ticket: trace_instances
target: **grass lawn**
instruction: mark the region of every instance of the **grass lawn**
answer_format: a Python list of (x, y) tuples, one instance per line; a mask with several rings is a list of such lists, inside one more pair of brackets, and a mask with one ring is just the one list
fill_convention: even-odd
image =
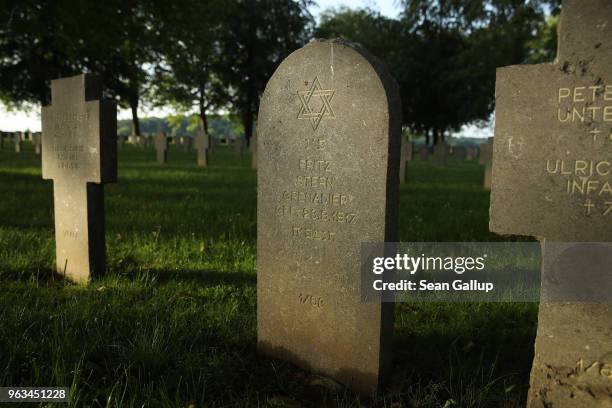
[[(53, 276), (54, 252), (52, 183), (41, 179), (40, 159), (27, 144), (21, 154), (11, 152), (8, 142), (0, 153), (0, 386), (70, 386), (70, 406), (295, 407), (377, 406), (392, 407), (524, 407), (533, 352), (537, 312), (537, 304), (399, 304), (396, 308), (393, 378), (386, 392), (374, 398), (361, 397), (345, 389), (320, 385), (326, 381), (282, 362), (256, 354), (256, 173), (250, 169), (250, 156), (238, 157), (230, 148), (220, 148), (212, 155), (210, 168), (196, 168), (196, 155), (169, 150), (167, 166), (156, 165), (154, 150), (142, 151), (129, 146), (119, 150), (119, 183), (106, 186), (107, 275), (84, 288), (68, 284)], [(401, 186), (400, 233), (401, 241), (489, 241), (502, 239), (488, 232), (488, 193), (481, 188), (484, 169), (474, 162), (450, 162), (446, 169), (420, 160), (407, 163), (409, 184)]]

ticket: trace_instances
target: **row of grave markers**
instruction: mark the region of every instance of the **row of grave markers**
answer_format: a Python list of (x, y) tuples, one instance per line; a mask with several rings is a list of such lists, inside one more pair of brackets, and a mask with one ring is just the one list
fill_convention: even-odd
[(14, 148), (14, 152), (20, 153), (22, 149), (23, 143), (26, 140), (30, 140), (34, 148), (36, 154), (41, 154), (41, 145), (42, 139), (41, 132), (0, 132), (0, 150), (4, 150), (5, 146), (5, 139), (12, 143)]
[[(398, 195), (401, 155), (410, 150), (401, 146), (401, 113), (398, 87), (382, 63), (360, 46), (341, 40), (315, 40), (284, 59), (269, 81), (260, 103), (256, 154), (263, 157), (258, 170), (257, 227), (257, 316), (258, 350), (336, 379), (365, 394), (379, 390), (390, 377), (393, 303), (362, 303), (359, 291), (361, 242), (397, 242)], [(592, 136), (612, 134), (612, 3), (608, 0), (565, 0), (562, 11), (559, 52), (556, 63), (502, 68), (497, 73), (495, 138), (482, 160), (492, 154), (490, 230), (502, 234), (518, 234), (539, 237), (545, 250), (547, 241), (612, 241), (612, 216), (605, 205), (612, 206), (610, 183), (610, 140)], [(101, 87), (94, 77), (86, 75), (52, 81), (52, 105), (42, 109), (43, 132), (51, 141), (43, 144), (43, 178), (54, 180), (57, 271), (76, 281), (85, 282), (104, 271), (104, 229), (103, 184), (116, 181), (116, 110), (114, 104), (101, 100)], [(612, 314), (609, 304), (540, 303), (536, 348), (528, 400), (528, 407), (580, 407), (611, 406)], [(568, 190), (568, 180), (585, 178), (582, 162), (592, 162), (589, 178), (599, 189)], [(572, 120), (572, 111), (598, 107), (589, 121)], [(543, 274), (555, 272), (543, 250)], [(575, 369), (580, 360), (588, 370)], [(575, 274), (589, 265), (576, 265)], [(590, 88), (593, 102), (584, 95)], [(573, 173), (561, 173), (563, 165)]]

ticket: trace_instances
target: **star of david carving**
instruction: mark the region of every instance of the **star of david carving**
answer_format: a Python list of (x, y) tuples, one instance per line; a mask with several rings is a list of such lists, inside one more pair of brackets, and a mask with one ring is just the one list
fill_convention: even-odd
[[(322, 89), (321, 85), (317, 77), (315, 77), (309, 89), (304, 91), (299, 91), (297, 92), (301, 102), (301, 107), (298, 115), (298, 119), (308, 119), (313, 129), (313, 131), (317, 129), (323, 117), (334, 118), (336, 117), (330, 104), (335, 91), (331, 89), (326, 90)], [(320, 108), (318, 111), (310, 105), (313, 97), (319, 97), (322, 103)]]

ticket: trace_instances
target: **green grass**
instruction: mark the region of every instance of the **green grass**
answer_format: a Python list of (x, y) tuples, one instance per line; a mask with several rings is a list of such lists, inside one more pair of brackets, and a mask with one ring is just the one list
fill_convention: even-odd
[[(0, 386), (71, 386), (70, 406), (295, 407), (377, 406), (394, 407), (523, 407), (532, 358), (537, 309), (535, 304), (446, 304), (404, 303), (396, 306), (393, 377), (387, 391), (373, 398), (359, 396), (343, 388), (320, 387), (320, 379), (283, 362), (270, 359), (256, 354), (256, 173), (250, 169), (250, 157), (239, 158), (229, 149), (218, 149), (206, 170), (195, 167), (195, 154), (171, 151), (165, 168), (155, 164), (154, 151), (144, 152), (127, 146), (119, 152), (119, 182), (106, 188), (108, 274), (85, 288), (67, 284), (53, 276), (54, 250), (52, 211), (52, 182), (41, 180), (40, 161), (28, 144), (20, 155), (9, 151), (0, 152)], [(409, 184), (401, 186), (400, 238), (404, 241), (482, 241), (501, 240), (488, 231), (488, 193), (482, 189), (483, 168), (474, 162), (452, 162), (445, 168), (419, 160), (408, 163)]]

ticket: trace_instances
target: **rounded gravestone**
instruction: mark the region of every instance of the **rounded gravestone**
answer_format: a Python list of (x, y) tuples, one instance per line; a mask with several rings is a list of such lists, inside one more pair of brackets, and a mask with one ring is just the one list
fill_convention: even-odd
[(268, 83), (260, 105), (258, 125), (258, 283), (258, 347), (260, 351), (292, 362), (304, 368), (330, 376), (362, 392), (376, 392), (388, 371), (393, 311), (392, 304), (362, 303), (360, 297), (360, 250), (362, 242), (396, 241), (401, 110), (397, 85), (382, 64), (361, 47), (339, 40), (317, 40), (294, 52), (282, 62)]

